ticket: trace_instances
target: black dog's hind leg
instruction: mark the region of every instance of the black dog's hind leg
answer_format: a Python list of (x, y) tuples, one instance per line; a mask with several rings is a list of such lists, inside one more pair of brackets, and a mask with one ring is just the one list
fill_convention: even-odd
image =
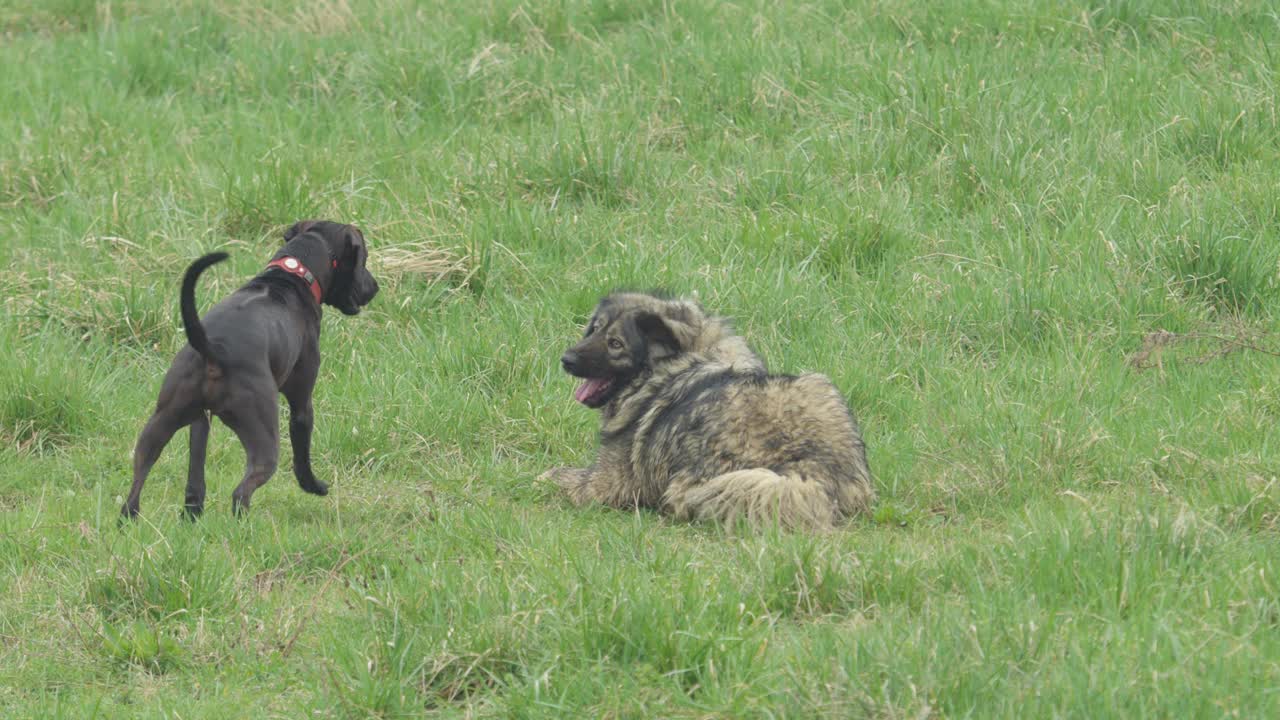
[(190, 426), (189, 437), (189, 463), (188, 476), (185, 494), (184, 513), (187, 518), (193, 519), (199, 516), (203, 511), (206, 494), (205, 476), (204, 469), (208, 439), (210, 431), (210, 423), (208, 415), (203, 410)]
[(129, 494), (121, 510), (122, 517), (133, 518), (138, 515), (140, 506), (140, 495), (147, 476), (163, 450), (177, 430), (192, 421), (181, 412), (170, 408), (158, 408), (145, 425), (136, 443), (133, 459), (133, 480)]
[(253, 493), (269, 480), (277, 469), (279, 449), (279, 434), (278, 407), (274, 386), (250, 393), (237, 405), (237, 410), (233, 413), (224, 412), (218, 415), (238, 436), (246, 452), (246, 468), (242, 481), (232, 493), (233, 511), (240, 515), (249, 509)]
[(293, 455), (293, 471), (299, 485), (305, 492), (321, 496), (327, 495), (329, 487), (316, 478), (312, 469), (310, 453), (311, 439), (314, 423), (314, 415), (311, 397), (316, 375), (314, 371), (308, 375), (299, 370), (282, 389), (290, 407), (290, 419), (289, 432)]

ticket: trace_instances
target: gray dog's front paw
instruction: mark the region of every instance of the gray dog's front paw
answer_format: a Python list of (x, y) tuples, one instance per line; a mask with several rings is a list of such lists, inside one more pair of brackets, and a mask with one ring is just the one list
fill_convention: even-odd
[(539, 482), (553, 482), (562, 487), (567, 488), (585, 482), (587, 474), (586, 470), (578, 468), (562, 467), (547, 470), (537, 478)]
[(537, 477), (535, 481), (539, 483), (554, 483), (558, 485), (560, 484), (560, 478), (565, 471), (569, 470), (569, 468), (554, 468), (545, 471)]
[(575, 504), (583, 504), (590, 501), (588, 490), (588, 482), (591, 475), (587, 469), (562, 467), (552, 469), (545, 472), (537, 479), (541, 481), (548, 481), (553, 482), (566, 492)]

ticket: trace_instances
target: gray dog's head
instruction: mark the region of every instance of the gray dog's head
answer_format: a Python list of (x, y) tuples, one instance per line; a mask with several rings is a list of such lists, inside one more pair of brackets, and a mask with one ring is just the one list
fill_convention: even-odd
[(356, 226), (321, 220), (304, 220), (296, 223), (283, 233), (286, 244), (305, 233), (319, 234), (327, 246), (332, 272), (327, 281), (321, 283), (324, 290), (323, 302), (336, 308), (346, 315), (355, 315), (374, 298), (378, 291), (378, 284), (366, 267), (368, 253), (364, 236)]
[(591, 408), (599, 408), (607, 404), (635, 377), (655, 364), (676, 356), (691, 348), (705, 320), (702, 310), (692, 302), (664, 299), (640, 293), (614, 293), (601, 300), (588, 324), (583, 338), (563, 354), (561, 361), (566, 372), (585, 381), (575, 392), (575, 399)]

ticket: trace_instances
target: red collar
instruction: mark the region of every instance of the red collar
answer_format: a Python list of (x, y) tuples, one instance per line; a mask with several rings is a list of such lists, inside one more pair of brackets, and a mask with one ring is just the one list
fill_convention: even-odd
[(270, 268), (275, 267), (305, 280), (313, 297), (318, 304), (321, 302), (323, 292), (321, 287), (313, 273), (296, 258), (291, 256), (284, 256), (271, 261), (266, 267)]

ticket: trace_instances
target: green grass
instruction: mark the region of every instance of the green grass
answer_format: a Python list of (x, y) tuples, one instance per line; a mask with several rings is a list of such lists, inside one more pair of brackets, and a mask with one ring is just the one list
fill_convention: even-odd
[[(1280, 14), (1268, 0), (1210, 0), (711, 3), (604, 0), (408, 2), (0, 0), (0, 298), (0, 713), (6, 717), (1124, 717), (1280, 717), (1280, 393), (1275, 326), (1280, 313)], [(535, 477), (549, 466), (590, 461), (597, 418), (574, 402), (556, 362), (600, 295), (615, 287), (668, 288), (729, 316), (775, 370), (829, 373), (862, 420), (880, 499), (874, 513), (829, 536), (746, 534), (639, 514), (573, 508)], [(210, 508), (197, 525), (180, 521), (187, 435), (179, 434), (152, 474), (138, 524), (116, 525), (134, 443), (181, 335), (177, 281), (191, 258), (221, 248), (233, 258), (201, 280), (202, 308), (262, 267), (288, 223), (313, 215), (358, 223), (366, 231), (384, 291), (360, 318), (326, 315), (314, 449), (329, 498), (305, 496), (285, 470), (257, 495), (250, 518), (232, 520), (228, 501), (244, 459), (230, 432), (215, 424), (209, 455)], [(447, 252), (448, 274), (419, 273), (428, 247)]]

